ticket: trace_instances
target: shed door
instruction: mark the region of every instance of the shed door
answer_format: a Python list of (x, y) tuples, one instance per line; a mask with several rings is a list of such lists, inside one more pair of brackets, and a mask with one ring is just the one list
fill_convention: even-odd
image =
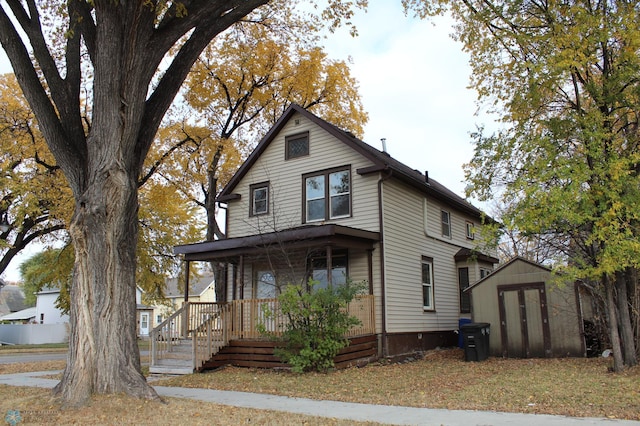
[(535, 357), (546, 357), (551, 355), (550, 344), (550, 335), (544, 283), (536, 284), (505, 286), (498, 286), (502, 348), (503, 356), (524, 358)]

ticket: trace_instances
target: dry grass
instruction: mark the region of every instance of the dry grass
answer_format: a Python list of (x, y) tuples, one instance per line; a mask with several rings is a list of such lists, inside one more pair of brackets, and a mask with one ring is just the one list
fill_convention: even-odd
[(345, 426), (355, 424), (368, 424), (327, 418), (321, 418), (280, 412), (240, 408), (183, 399), (168, 399), (166, 403), (134, 399), (121, 395), (98, 396), (93, 398), (90, 405), (79, 409), (61, 409), (57, 402), (51, 398), (51, 391), (42, 389), (4, 386), (0, 384), (0, 414), (3, 421), (9, 411), (18, 411), (21, 418), (19, 425), (35, 424), (42, 425), (171, 425), (188, 424), (192, 426), (227, 425), (247, 425), (251, 424), (264, 425), (328, 425)]
[(534, 359), (526, 360), (493, 358), (479, 363), (464, 362), (463, 352), (457, 349), (433, 352), (414, 362), (388, 365), (373, 364), (363, 368), (355, 368), (323, 374), (310, 374), (300, 375), (289, 372), (234, 368), (226, 368), (218, 371), (175, 378), (156, 383), (162, 385), (234, 390), (340, 401), (436, 408), (486, 410), (532, 413), (542, 413), (586, 417), (590, 416), (640, 420), (640, 366), (621, 374), (608, 373), (610, 360), (573, 358), (561, 359)]
[[(611, 361), (604, 359), (505, 360), (494, 358), (478, 363), (464, 363), (462, 350), (433, 351), (416, 361), (400, 364), (373, 364), (366, 367), (331, 372), (327, 374), (295, 374), (290, 372), (235, 368), (231, 367), (212, 372), (157, 381), (153, 384), (255, 392), (330, 400), (438, 408), (488, 410), (618, 418), (640, 420), (640, 366), (618, 375), (607, 372)], [(182, 418), (191, 425), (220, 424), (270, 424), (347, 425), (355, 422), (267, 411), (239, 408), (179, 399), (169, 399), (167, 404), (129, 399), (121, 395), (95, 397), (89, 407), (62, 411), (48, 390), (0, 386), (0, 419), (9, 410), (20, 410), (24, 424), (145, 424), (164, 425), (180, 423)], [(63, 360), (44, 363), (0, 365), (0, 374), (23, 371), (38, 371), (64, 368)]]

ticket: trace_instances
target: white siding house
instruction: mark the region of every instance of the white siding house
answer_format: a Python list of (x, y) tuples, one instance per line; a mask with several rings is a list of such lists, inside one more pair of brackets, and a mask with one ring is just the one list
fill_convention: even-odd
[(60, 289), (44, 289), (37, 293), (36, 312), (35, 322), (42, 324), (52, 324), (69, 323), (69, 316), (56, 307), (56, 302), (60, 294)]
[(226, 263), (227, 284), (225, 301), (275, 297), (283, 286), (317, 277), (327, 285), (339, 285), (346, 275), (354, 281), (366, 281), (375, 304), (375, 329), (379, 344), (379, 355), (392, 355), (456, 344), (459, 320), (470, 316), (467, 294), (461, 291), (493, 268), (499, 261), (490, 253), (483, 253), (475, 236), (481, 234), (483, 221), (490, 220), (481, 211), (428, 176), (407, 166), (298, 106), (292, 105), (258, 145), (221, 193), (217, 200), (226, 207), (226, 239), (176, 247), (175, 253), (183, 255), (186, 261), (216, 261)]

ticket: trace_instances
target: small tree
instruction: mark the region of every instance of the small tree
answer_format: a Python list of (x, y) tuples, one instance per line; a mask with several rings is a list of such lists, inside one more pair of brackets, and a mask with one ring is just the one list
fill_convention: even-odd
[[(307, 285), (288, 285), (278, 298), (281, 311), (288, 321), (284, 332), (278, 339), (283, 344), (275, 349), (275, 355), (283, 361), (291, 365), (294, 372), (302, 373), (308, 371), (326, 371), (334, 366), (334, 359), (340, 350), (348, 345), (348, 339), (345, 337), (350, 328), (361, 323), (359, 319), (349, 314), (346, 308), (356, 295), (362, 292), (365, 287), (364, 283), (353, 284), (349, 279), (345, 285), (329, 286), (325, 288), (317, 288), (317, 282), (310, 280)], [(260, 325), (259, 330), (262, 334), (273, 337), (272, 333), (266, 331), (265, 325)], [(267, 309), (265, 318), (273, 318), (275, 313)]]

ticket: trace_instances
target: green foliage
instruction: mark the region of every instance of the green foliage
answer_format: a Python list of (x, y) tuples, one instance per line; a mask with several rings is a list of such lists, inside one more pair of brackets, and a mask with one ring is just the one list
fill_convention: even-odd
[[(281, 311), (288, 321), (284, 332), (278, 339), (283, 344), (275, 350), (275, 355), (292, 366), (293, 371), (300, 373), (307, 371), (326, 371), (334, 366), (333, 360), (340, 350), (348, 345), (348, 341), (345, 335), (351, 327), (360, 324), (359, 320), (348, 313), (346, 309), (355, 296), (363, 291), (365, 287), (365, 283), (352, 283), (349, 279), (345, 285), (316, 288), (317, 282), (310, 281), (307, 286), (297, 285), (289, 285), (278, 298)], [(258, 330), (265, 335), (270, 335), (262, 324)], [(275, 313), (267, 309), (266, 318), (273, 318)]]
[(71, 246), (67, 246), (61, 249), (50, 249), (36, 254), (25, 261), (20, 266), (20, 271), (22, 278), (22, 285), (25, 295), (25, 303), (30, 306), (34, 306), (36, 301), (36, 294), (44, 288), (55, 288), (60, 289), (60, 295), (55, 305), (65, 313), (68, 313), (70, 304), (69, 294), (74, 260), (74, 254)]

